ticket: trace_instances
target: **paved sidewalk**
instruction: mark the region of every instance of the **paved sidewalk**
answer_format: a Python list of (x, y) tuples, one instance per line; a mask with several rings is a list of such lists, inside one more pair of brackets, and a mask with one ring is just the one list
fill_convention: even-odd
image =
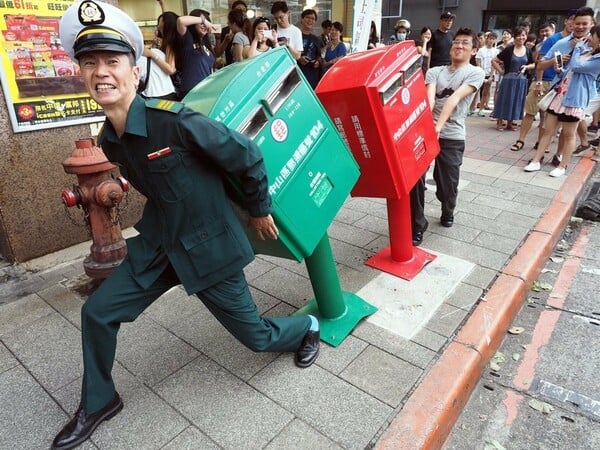
[[(532, 153), (537, 127), (532, 130), (523, 151), (509, 151), (519, 133), (496, 131), (490, 118), (468, 118), (468, 138), (455, 223), (450, 229), (439, 226), (439, 205), (430, 186), (426, 211), (431, 223), (421, 247), (439, 256), (409, 283), (364, 265), (364, 261), (389, 244), (385, 200), (350, 197), (328, 230), (342, 287), (377, 305), (381, 311), (361, 322), (337, 349), (324, 345), (316, 365), (302, 371), (294, 366), (291, 354), (255, 354), (241, 346), (212, 317), (198, 300), (176, 287), (148, 309), (136, 322), (122, 326), (113, 375), (126, 407), (117, 417), (101, 425), (83, 449), (211, 449), (290, 449), (436, 448), (441, 445), (479, 376), (521, 304), (525, 292), (566, 225), (579, 192), (595, 167), (588, 154), (575, 158), (565, 177), (556, 179), (548, 176), (551, 165), (534, 174), (521, 171)], [(80, 307), (90, 289), (90, 280), (83, 274), (82, 261), (89, 243), (21, 266), (0, 266), (0, 448), (23, 449), (46, 448), (77, 407), (82, 371), (79, 324)], [(262, 313), (285, 316), (303, 305), (314, 296), (304, 264), (261, 255), (245, 272)]]

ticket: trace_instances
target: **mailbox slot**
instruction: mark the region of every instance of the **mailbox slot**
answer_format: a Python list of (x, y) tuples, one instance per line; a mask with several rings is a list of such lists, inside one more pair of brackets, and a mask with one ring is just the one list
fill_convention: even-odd
[(259, 107), (254, 110), (250, 116), (251, 117), (241, 124), (237, 131), (248, 136), (249, 137), (254, 140), (268, 122), (268, 119), (263, 108)]
[(382, 88), (379, 92), (380, 98), (383, 105), (387, 104), (395, 95), (415, 73), (421, 70), (421, 57), (419, 56), (412, 60), (410, 66), (404, 70), (399, 72), (393, 76), (391, 80), (385, 85)]
[(387, 104), (395, 95), (402, 87), (404, 84), (404, 75), (402, 72), (398, 72), (379, 92), (380, 98), (383, 105)]
[(268, 94), (264, 102), (266, 107), (268, 107), (270, 115), (274, 115), (285, 102), (298, 85), (300, 85), (301, 81), (298, 71), (295, 67), (291, 67), (286, 74), (277, 81), (276, 88)]
[(404, 71), (404, 78), (405, 80), (409, 80), (412, 76), (422, 68), (422, 63), (421, 56), (417, 56), (417, 57), (413, 59), (410, 66)]

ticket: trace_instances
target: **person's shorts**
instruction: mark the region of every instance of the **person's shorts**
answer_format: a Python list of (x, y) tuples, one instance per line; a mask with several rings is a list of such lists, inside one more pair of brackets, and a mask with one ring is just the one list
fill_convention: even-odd
[(573, 123), (579, 122), (581, 119), (578, 118), (573, 116), (567, 115), (563, 113), (558, 113), (551, 109), (547, 109), (546, 113), (553, 115), (557, 117), (558, 122)]
[(600, 94), (597, 94), (590, 102), (585, 110), (585, 114), (591, 116), (599, 107), (600, 109)]
[(526, 114), (533, 116), (539, 111), (537, 104), (542, 97), (542, 96), (546, 94), (550, 86), (550, 81), (542, 81), (542, 85), (543, 91), (541, 96), (536, 95), (535, 90), (536, 86), (536, 82), (532, 82), (525, 100), (524, 110)]

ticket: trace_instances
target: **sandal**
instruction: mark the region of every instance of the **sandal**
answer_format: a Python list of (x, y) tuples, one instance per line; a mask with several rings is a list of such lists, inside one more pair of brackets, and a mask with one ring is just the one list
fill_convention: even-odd
[(520, 140), (517, 140), (510, 148), (511, 151), (517, 151), (521, 150), (524, 146), (524, 141)]
[(592, 147), (588, 142), (588, 145), (586, 145), (580, 144), (573, 152), (574, 155), (576, 155), (588, 150), (592, 148)]

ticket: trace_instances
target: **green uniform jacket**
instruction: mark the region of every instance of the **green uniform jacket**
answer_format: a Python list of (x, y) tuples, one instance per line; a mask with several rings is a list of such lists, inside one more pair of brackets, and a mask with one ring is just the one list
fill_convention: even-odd
[(142, 217), (135, 227), (140, 234), (127, 240), (128, 254), (136, 281), (145, 289), (154, 282), (170, 262), (186, 290), (190, 294), (200, 291), (236, 273), (253, 260), (254, 254), (243, 228), (235, 214), (225, 188), (225, 176), (234, 176), (247, 199), (245, 206), (251, 216), (258, 217), (271, 213), (271, 201), (268, 191), (266, 171), (260, 150), (249, 138), (179, 103), (162, 100), (144, 100), (138, 95), (131, 105), (127, 119), (125, 132), (120, 139), (107, 119), (98, 140), (109, 160), (119, 165), (122, 173), (147, 200)]

